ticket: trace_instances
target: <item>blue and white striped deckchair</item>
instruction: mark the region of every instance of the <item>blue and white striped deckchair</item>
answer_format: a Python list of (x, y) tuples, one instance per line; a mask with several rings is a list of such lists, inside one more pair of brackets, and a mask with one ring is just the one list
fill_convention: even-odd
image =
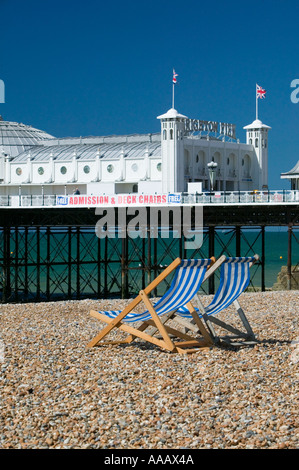
[[(226, 258), (221, 265), (220, 284), (218, 289), (212, 301), (207, 307), (203, 307), (199, 297), (197, 297), (202, 315), (215, 342), (220, 341), (215, 332), (212, 323), (213, 323), (227, 330), (236, 335), (234, 338), (241, 338), (255, 342), (255, 336), (245, 315), (237, 300), (240, 295), (248, 286), (250, 282), (250, 267), (259, 259), (258, 255), (251, 257), (240, 257)], [(213, 316), (231, 305), (234, 304), (247, 333), (245, 333)], [(184, 318), (192, 318), (186, 308), (180, 308), (176, 313)], [(225, 337), (225, 342), (231, 342), (231, 337)]]
[[(183, 348), (188, 347), (192, 344), (193, 347), (211, 346), (213, 342), (211, 338), (191, 303), (191, 301), (199, 290), (202, 283), (208, 276), (212, 266), (215, 262), (215, 258), (199, 260), (195, 259), (189, 260), (181, 260), (179, 257), (143, 290), (141, 290), (139, 294), (124, 310), (114, 311), (102, 311), (98, 312), (91, 310), (90, 315), (104, 321), (109, 324), (88, 344), (88, 348), (96, 345), (115, 327), (130, 334), (126, 340), (113, 342), (115, 344), (132, 342), (136, 337), (144, 339), (170, 351), (177, 352), (191, 352), (191, 349), (183, 350)], [(176, 311), (182, 307), (186, 308), (198, 327), (201, 334), (204, 338), (204, 342), (179, 331), (165, 324)], [(158, 300), (155, 305), (151, 304), (148, 295), (154, 288), (170, 274), (175, 269), (175, 274), (170, 287), (160, 300)], [(150, 326), (154, 326), (156, 331), (162, 335), (162, 340), (155, 337), (143, 331)], [(147, 308), (143, 313), (133, 313), (132, 311), (142, 300)], [(176, 336), (182, 340), (177, 343), (173, 342), (169, 335)], [(128, 326), (131, 323), (135, 323), (142, 322), (141, 326), (135, 327)]]

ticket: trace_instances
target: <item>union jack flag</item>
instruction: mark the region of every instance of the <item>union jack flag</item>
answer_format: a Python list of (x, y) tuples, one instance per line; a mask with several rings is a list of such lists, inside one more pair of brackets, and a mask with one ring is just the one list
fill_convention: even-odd
[(174, 69), (173, 70), (173, 83), (176, 84), (177, 83), (177, 79), (175, 78), (179, 75), (178, 74), (177, 75)]
[(258, 85), (256, 85), (256, 88), (257, 98), (261, 98), (259, 99), (265, 98), (266, 94), (266, 90), (265, 90), (261, 87)]

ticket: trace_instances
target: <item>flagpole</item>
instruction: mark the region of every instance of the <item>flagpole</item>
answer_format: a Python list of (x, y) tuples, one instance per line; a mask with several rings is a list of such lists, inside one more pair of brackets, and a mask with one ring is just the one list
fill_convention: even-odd
[(172, 83), (173, 81), (172, 97), (172, 107), (174, 110), (174, 90), (176, 82), (176, 78), (177, 74), (176, 75), (174, 68), (173, 71), (173, 76)]
[(256, 121), (258, 118), (258, 103), (257, 88), (257, 84), (256, 86)]
[(174, 86), (175, 86), (173, 82), (172, 87), (172, 107), (174, 110)]

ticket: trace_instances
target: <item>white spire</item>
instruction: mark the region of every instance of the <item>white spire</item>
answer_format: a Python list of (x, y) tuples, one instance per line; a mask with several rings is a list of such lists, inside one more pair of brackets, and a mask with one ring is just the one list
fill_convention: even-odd
[(188, 119), (187, 116), (180, 114), (176, 109), (172, 108), (168, 110), (167, 113), (164, 114), (157, 117), (157, 119), (170, 119), (177, 118), (184, 119)]
[(243, 127), (243, 129), (263, 129), (261, 128), (267, 129), (271, 129), (271, 127), (264, 124), (263, 124), (261, 120), (257, 119), (256, 119), (249, 125)]

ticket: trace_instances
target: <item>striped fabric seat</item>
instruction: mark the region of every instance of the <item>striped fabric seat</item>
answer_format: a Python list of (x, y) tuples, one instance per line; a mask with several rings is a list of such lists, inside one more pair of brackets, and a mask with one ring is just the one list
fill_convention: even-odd
[[(220, 285), (210, 305), (205, 308), (205, 313), (208, 315), (216, 314), (233, 303), (248, 286), (250, 281), (250, 263), (256, 262), (256, 258), (252, 257), (231, 257), (233, 258), (228, 258), (223, 262), (221, 266)], [(187, 308), (183, 308), (178, 309), (177, 314), (186, 318), (192, 318)]]
[[(190, 260), (182, 260), (180, 264), (176, 269), (175, 274), (170, 287), (161, 299), (153, 306), (156, 312), (160, 316), (170, 312), (174, 312), (183, 307), (190, 301), (191, 301), (200, 288), (208, 267), (211, 263), (211, 259), (192, 259)], [(128, 313), (122, 321), (125, 322), (130, 322), (145, 321), (152, 318), (148, 310), (147, 310), (142, 313)], [(115, 318), (119, 315), (121, 311), (103, 311), (98, 312), (104, 314), (110, 318)]]

